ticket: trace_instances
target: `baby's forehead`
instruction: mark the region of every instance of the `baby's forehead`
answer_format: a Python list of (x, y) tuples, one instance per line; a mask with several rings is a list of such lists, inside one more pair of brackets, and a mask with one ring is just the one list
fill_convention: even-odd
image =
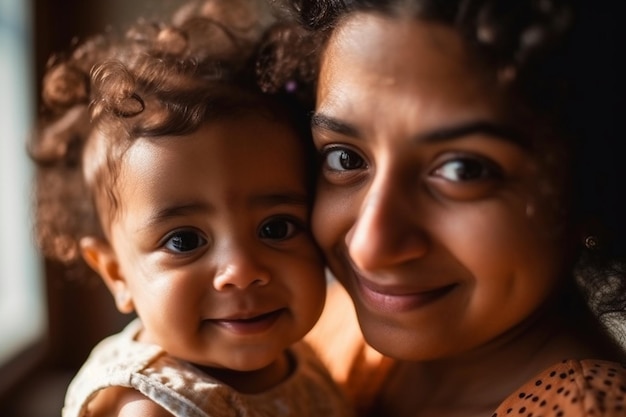
[(151, 207), (158, 211), (163, 211), (165, 207), (203, 207), (207, 213), (227, 207), (246, 213), (252, 205), (259, 207), (259, 202), (263, 201), (265, 206), (279, 195), (285, 201), (299, 200), (301, 205), (308, 200), (309, 189), (309, 174), (301, 141), (290, 128), (265, 117), (254, 116), (247, 119), (232, 118), (204, 124), (199, 129), (187, 135), (137, 139), (124, 154), (116, 180), (110, 184), (111, 190), (117, 197), (116, 215), (130, 216), (138, 222), (151, 213), (143, 214)]
[[(205, 169), (204, 175), (208, 173), (209, 168), (203, 168), (207, 165), (214, 168), (213, 174), (219, 176), (221, 172), (233, 170), (248, 171), (252, 172), (263, 162), (269, 161), (283, 165), (285, 169), (291, 167), (284, 159), (294, 159), (302, 162), (298, 166), (305, 166), (304, 160), (309, 156), (305, 151), (308, 138), (301, 136), (288, 119), (267, 111), (244, 111), (205, 120), (194, 129), (183, 134), (177, 134), (154, 136), (145, 136), (129, 139), (127, 147), (120, 144), (122, 152), (112, 152), (111, 155), (117, 155), (118, 159), (99, 168), (106, 170), (113, 168), (112, 174), (118, 177), (110, 186), (118, 185), (128, 175), (151, 177), (164, 177), (199, 167)], [(110, 164), (114, 162), (117, 166)]]
[[(173, 153), (180, 147), (190, 146), (187, 142), (193, 142), (199, 147), (197, 153), (207, 161), (212, 158), (201, 150), (202, 142), (212, 143), (219, 142), (223, 148), (230, 147), (234, 149), (238, 146), (244, 151), (252, 146), (263, 145), (259, 152), (265, 147), (276, 146), (276, 138), (282, 138), (281, 155), (303, 159), (302, 153), (309, 139), (307, 135), (309, 130), (308, 120), (303, 116), (303, 112), (290, 110), (283, 101), (257, 94), (249, 94), (230, 98), (223, 106), (203, 112), (190, 121), (174, 118), (172, 122), (168, 120), (150, 131), (142, 128), (146, 120), (151, 121), (147, 113), (130, 122), (141, 128), (136, 131), (148, 133), (134, 137), (132, 129), (128, 129), (129, 124), (105, 122), (102, 130), (95, 127), (83, 156), (84, 175), (94, 193), (111, 193), (122, 174), (122, 165), (130, 162), (128, 158), (134, 148), (149, 145), (155, 150), (168, 147), (170, 142), (174, 144), (171, 148)], [(138, 159), (133, 158), (133, 165), (148, 157), (144, 148), (144, 156)], [(238, 155), (234, 154), (228, 158), (233, 159)]]

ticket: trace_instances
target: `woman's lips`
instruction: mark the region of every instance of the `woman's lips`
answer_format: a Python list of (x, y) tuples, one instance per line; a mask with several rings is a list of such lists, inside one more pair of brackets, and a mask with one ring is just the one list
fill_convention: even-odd
[(368, 280), (357, 275), (356, 280), (358, 289), (364, 302), (370, 309), (390, 313), (401, 313), (417, 309), (425, 306), (441, 298), (453, 290), (456, 284), (451, 284), (436, 288), (428, 289), (417, 289), (409, 287), (397, 286), (383, 286), (375, 284)]
[(273, 311), (244, 318), (209, 319), (209, 322), (239, 335), (249, 335), (263, 332), (272, 327), (283, 312), (283, 309)]

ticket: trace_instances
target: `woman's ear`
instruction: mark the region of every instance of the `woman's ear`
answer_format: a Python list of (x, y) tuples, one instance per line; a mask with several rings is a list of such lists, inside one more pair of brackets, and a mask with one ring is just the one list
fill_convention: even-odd
[(86, 263), (95, 271), (99, 274), (114, 297), (117, 308), (121, 313), (130, 313), (134, 311), (134, 307), (131, 294), (125, 278), (120, 269), (116, 254), (110, 244), (105, 240), (94, 237), (85, 237), (80, 240), (80, 247), (82, 256)]

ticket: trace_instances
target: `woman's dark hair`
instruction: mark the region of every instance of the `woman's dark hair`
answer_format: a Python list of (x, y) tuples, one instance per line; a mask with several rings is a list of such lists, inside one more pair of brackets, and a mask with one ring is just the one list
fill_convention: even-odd
[(619, 2), (572, 0), (291, 0), (281, 4), (317, 40), (318, 56), (323, 46), (319, 39), (326, 39), (343, 19), (355, 12), (368, 12), (404, 18), (412, 18), (441, 23), (457, 30), (476, 54), (518, 94), (536, 114), (548, 119), (559, 132), (569, 140), (574, 153), (575, 184), (573, 188), (576, 194), (575, 207), (579, 216), (595, 219), (604, 223), (603, 248), (612, 255), (626, 257), (626, 210), (620, 194), (626, 191), (626, 177), (619, 168), (620, 150), (625, 148), (618, 122), (625, 105), (625, 96), (618, 86), (623, 74), (619, 67), (624, 32), (620, 27)]
[[(589, 298), (588, 303), (597, 315), (620, 315), (625, 324), (626, 304), (626, 171), (623, 163), (626, 147), (626, 140), (620, 121), (626, 105), (621, 81), (626, 75), (622, 62), (624, 36), (622, 2), (603, 0), (596, 1), (574, 0), (300, 0), (277, 1), (284, 12), (316, 41), (308, 43), (317, 52), (305, 51), (307, 61), (312, 62), (311, 56), (319, 57), (323, 53), (324, 43), (343, 20), (356, 13), (374, 13), (401, 19), (415, 19), (443, 24), (457, 31), (487, 72), (506, 86), (540, 123), (530, 126), (531, 130), (546, 125), (551, 135), (562, 139), (569, 150), (572, 200), (567, 204), (568, 218), (581, 225), (580, 256), (574, 274)], [(583, 246), (583, 233), (597, 235), (599, 245), (591, 251)], [(275, 72), (286, 79), (290, 66), (276, 67)], [(619, 336), (626, 342), (626, 329)]]

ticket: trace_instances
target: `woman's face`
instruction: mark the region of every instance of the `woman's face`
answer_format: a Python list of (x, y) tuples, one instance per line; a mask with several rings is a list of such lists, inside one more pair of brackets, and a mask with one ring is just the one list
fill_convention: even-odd
[(356, 14), (341, 23), (330, 39), (322, 60), (316, 113), (313, 118), (314, 140), (324, 159), (313, 218), (314, 231), (332, 270), (353, 298), (364, 336), (379, 351), (396, 358), (419, 360), (439, 358), (467, 352), (494, 341), (522, 322), (547, 301), (562, 275), (566, 248), (558, 202), (563, 185), (542, 161), (549, 159), (535, 151), (533, 140), (505, 121), (504, 94), (495, 82), (480, 76), (459, 35), (444, 26), (407, 19), (393, 19), (371, 14)]

